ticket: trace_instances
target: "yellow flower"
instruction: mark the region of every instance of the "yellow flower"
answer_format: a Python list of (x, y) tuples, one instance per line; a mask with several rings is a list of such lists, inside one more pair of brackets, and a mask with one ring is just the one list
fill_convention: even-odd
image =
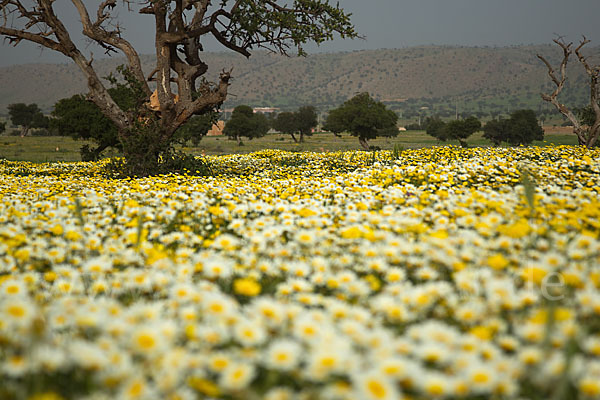
[(56, 280), (58, 276), (54, 271), (49, 271), (44, 274), (44, 279), (48, 282), (52, 282)]
[(397, 399), (401, 398), (399, 391), (396, 388), (385, 375), (373, 371), (358, 377), (357, 382), (357, 388), (361, 399), (370, 400), (374, 400)]
[(378, 291), (381, 287), (381, 281), (374, 275), (370, 274), (370, 275), (365, 276), (364, 280), (368, 282), (371, 289), (371, 290), (376, 291)]
[(536, 265), (531, 265), (533, 266), (528, 266), (521, 269), (520, 273), (521, 279), (526, 282), (534, 283), (540, 285), (548, 274), (548, 270), (540, 266)]
[(28, 400), (63, 400), (63, 397), (58, 394), (54, 392), (46, 392), (44, 393), (38, 393), (33, 395), (28, 398)]
[(341, 231), (341, 237), (345, 239), (356, 239), (361, 237), (362, 233), (361, 229), (357, 226), (353, 226), (351, 227), (345, 228), (345, 229)]
[(600, 381), (592, 377), (586, 377), (581, 379), (579, 383), (579, 389), (584, 395), (589, 397), (596, 398), (600, 395)]
[(449, 235), (447, 231), (444, 230), (441, 230), (434, 232), (431, 234), (430, 233), (430, 237), (440, 239), (447, 239)]
[(50, 230), (54, 235), (58, 236), (63, 234), (64, 230), (63, 226), (59, 224), (55, 224)]
[(509, 261), (501, 254), (497, 254), (487, 258), (487, 264), (492, 268), (496, 270), (501, 270), (505, 268), (509, 265)]
[(212, 398), (216, 398), (220, 395), (220, 391), (218, 386), (213, 382), (207, 379), (202, 378), (198, 377), (190, 377), (188, 380), (188, 385), (194, 389), (207, 396)]
[(497, 228), (498, 232), (506, 236), (516, 239), (524, 237), (530, 233), (531, 229), (527, 220), (522, 219), (517, 222), (513, 224), (509, 225), (502, 225)]
[(469, 332), (471, 334), (477, 337), (482, 340), (486, 340), (486, 341), (491, 339), (493, 335), (493, 331), (494, 330), (489, 327), (485, 326), (477, 326), (472, 328)]
[(233, 285), (234, 293), (246, 296), (251, 297), (258, 295), (261, 291), (261, 285), (252, 278), (239, 278), (234, 281)]
[(309, 208), (303, 208), (299, 210), (298, 209), (297, 214), (305, 218), (317, 215), (319, 214), (313, 210)]

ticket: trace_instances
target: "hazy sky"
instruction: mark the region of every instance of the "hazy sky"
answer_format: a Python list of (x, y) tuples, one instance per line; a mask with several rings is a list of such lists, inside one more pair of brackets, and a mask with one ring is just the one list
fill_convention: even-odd
[[(591, 45), (600, 45), (600, 0), (339, 0), (341, 7), (353, 14), (353, 21), (359, 34), (366, 36), (366, 40), (337, 40), (322, 45), (319, 49), (309, 45), (308, 51), (345, 51), (363, 49), (397, 48), (429, 44), (479, 46), (489, 45), (506, 46), (510, 45), (550, 43), (557, 33), (572, 41), (578, 41), (583, 33), (592, 41)], [(69, 62), (63, 55), (49, 50), (42, 51), (34, 45), (23, 42), (15, 48), (0, 40), (0, 66), (33, 62)], [(120, 19), (126, 30), (125, 36), (144, 54), (153, 53), (153, 27), (151, 17), (121, 11)], [(73, 38), (80, 37), (81, 29), (77, 22), (77, 16), (70, 1), (61, 0), (56, 7), (68, 26), (72, 27)], [(102, 55), (102, 49), (81, 42), (85, 53), (93, 52), (96, 59)], [(224, 50), (213, 42), (205, 45), (208, 50)], [(88, 4), (96, 4), (100, 2), (88, 0)]]

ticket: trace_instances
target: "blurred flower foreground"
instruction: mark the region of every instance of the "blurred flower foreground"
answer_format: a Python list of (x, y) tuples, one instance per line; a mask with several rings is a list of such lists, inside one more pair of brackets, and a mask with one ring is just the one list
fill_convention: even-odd
[(267, 399), (547, 399), (600, 399), (600, 151), (575, 147), (466, 149), (438, 147), (394, 152), (290, 153), (270, 150), (251, 154), (205, 158), (212, 176), (170, 175), (139, 179), (108, 178), (103, 163), (46, 164), (0, 161), (0, 399)]

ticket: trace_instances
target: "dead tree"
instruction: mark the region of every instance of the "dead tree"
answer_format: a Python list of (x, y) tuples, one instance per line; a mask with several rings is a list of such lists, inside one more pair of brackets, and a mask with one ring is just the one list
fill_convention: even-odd
[(565, 116), (573, 125), (573, 130), (578, 139), (578, 143), (589, 148), (595, 145), (600, 135), (600, 115), (599, 92), (600, 65), (590, 65), (585, 56), (581, 53), (581, 49), (591, 41), (584, 37), (575, 50), (575, 54), (580, 62), (583, 66), (590, 80), (590, 106), (594, 113), (595, 117), (595, 121), (589, 126), (584, 125), (578, 116), (565, 105), (558, 100), (558, 97), (565, 85), (567, 79), (566, 72), (567, 65), (569, 58), (573, 52), (572, 48), (573, 42), (567, 43), (561, 38), (558, 38), (553, 41), (563, 50), (563, 58), (560, 65), (559, 77), (549, 62), (542, 56), (538, 54), (537, 56), (546, 66), (548, 70), (548, 75), (557, 88), (550, 94), (541, 93), (542, 99), (553, 104), (559, 112)]
[[(23, 40), (31, 41), (43, 47), (60, 52), (74, 61), (86, 77), (89, 90), (88, 96), (117, 127), (127, 158), (127, 151), (139, 152), (138, 146), (144, 143), (153, 145), (155, 155), (159, 155), (171, 141), (176, 130), (195, 114), (201, 114), (217, 109), (226, 99), (231, 77), (231, 73), (223, 70), (217, 82), (210, 82), (203, 78), (209, 66), (200, 58), (203, 50), (201, 39), (211, 36), (226, 48), (249, 58), (252, 49), (261, 48), (283, 54), (294, 47), (303, 55), (303, 44), (310, 42), (320, 43), (333, 38), (336, 33), (342, 37), (357, 38), (348, 13), (324, 0), (297, 0), (291, 1), (269, 0), (224, 0), (216, 2), (209, 0), (99, 0), (95, 14), (88, 11), (90, 2), (71, 0), (79, 15), (84, 35), (109, 53), (120, 52), (126, 57), (128, 74), (137, 81), (145, 99), (146, 109), (127, 113), (114, 102), (93, 66), (93, 57), (84, 55), (73, 41), (69, 32), (53, 8), (56, 0), (0, 0), (0, 34), (6, 37), (11, 44), (17, 45)], [(122, 30), (113, 15), (121, 6), (128, 12), (137, 6), (140, 14), (148, 15), (153, 21), (155, 32), (156, 65), (150, 77), (145, 77), (138, 53), (131, 43), (124, 38)], [(148, 126), (151, 118), (155, 132), (147, 141), (130, 137), (140, 134), (140, 120)], [(151, 90), (148, 80), (156, 81), (156, 91)]]

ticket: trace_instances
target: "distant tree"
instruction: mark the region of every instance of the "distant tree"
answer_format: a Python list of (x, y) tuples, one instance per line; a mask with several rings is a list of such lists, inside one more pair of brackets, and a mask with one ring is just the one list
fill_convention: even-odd
[(481, 123), (475, 116), (469, 116), (468, 118), (460, 120), (453, 120), (446, 123), (437, 118), (433, 119), (428, 122), (426, 132), (430, 135), (442, 141), (453, 140), (458, 140), (462, 147), (468, 147), (466, 139), (476, 132), (481, 129)]
[(251, 140), (265, 135), (269, 129), (269, 123), (267, 118), (261, 113), (254, 113), (252, 108), (246, 105), (239, 105), (234, 109), (230, 119), (227, 122), (224, 128), (224, 134), (233, 139), (236, 139), (240, 146), (242, 143), (241, 137), (246, 137)]
[(48, 118), (44, 116), (38, 106), (34, 103), (27, 105), (23, 103), (15, 103), (8, 106), (9, 115), (13, 124), (18, 125), (22, 127), (21, 136), (26, 136), (31, 128), (48, 128)]
[(511, 145), (526, 145), (531, 143), (535, 140), (543, 140), (544, 134), (543, 128), (539, 124), (534, 111), (532, 110), (519, 110), (512, 112), (509, 119), (489, 120), (483, 128), (484, 133), (483, 137), (491, 141), (496, 145), (505, 142)]
[(489, 121), (484, 125), (483, 130), (483, 137), (491, 141), (496, 145), (500, 145), (509, 135), (508, 120), (500, 118), (501, 119), (493, 119)]
[(89, 101), (80, 93), (69, 98), (61, 99), (55, 104), (54, 109), (51, 114), (50, 127), (62, 136), (69, 136), (75, 139), (89, 140), (95, 143), (95, 146), (90, 148), (88, 144), (82, 146), (80, 150), (81, 156), (83, 161), (92, 161), (97, 160), (105, 149), (111, 147), (121, 150), (121, 145), (117, 135), (117, 129), (113, 122), (105, 116), (95, 104)]
[(566, 70), (568, 61), (573, 52), (572, 47), (572, 43), (566, 43), (561, 37), (553, 41), (562, 49), (563, 57), (560, 66), (560, 76), (558, 76), (550, 63), (542, 56), (538, 54), (538, 57), (546, 66), (548, 70), (548, 75), (555, 86), (554, 90), (551, 94), (543, 93), (541, 95), (542, 99), (554, 105), (561, 114), (568, 119), (573, 127), (573, 132), (577, 136), (579, 145), (584, 145), (589, 148), (595, 146), (600, 136), (600, 64), (592, 65), (588, 64), (588, 58), (583, 55), (581, 51), (584, 46), (590, 42), (584, 35), (583, 39), (574, 51), (580, 63), (584, 68), (589, 78), (590, 98), (590, 104), (580, 112), (576, 114), (568, 108), (565, 104), (560, 102), (558, 98), (564, 87), (567, 79)]
[[(590, 127), (594, 124), (596, 117), (593, 107), (590, 105), (588, 106), (579, 108), (575, 108), (574, 110), (582, 125)], [(600, 102), (599, 105), (600, 107)]]
[(292, 112), (283, 112), (278, 114), (276, 118), (273, 120), (272, 127), (276, 130), (282, 133), (291, 135), (294, 142), (299, 142), (295, 135), (297, 133), (297, 129), (296, 114)]
[(6, 122), (0, 122), (0, 134), (4, 133), (4, 132), (6, 128)]
[(318, 124), (318, 117), (316, 109), (314, 106), (301, 106), (295, 114), (295, 118), (297, 126), (298, 132), (300, 133), (300, 137), (299, 141), (302, 142), (304, 141), (304, 136), (311, 136), (313, 128), (316, 128)]
[(512, 113), (509, 120), (509, 126), (510, 134), (508, 142), (513, 145), (525, 144), (529, 144), (536, 140), (543, 140), (544, 136), (543, 128), (541, 127), (533, 110), (528, 109), (526, 110), (517, 110)]
[(460, 121), (450, 121), (447, 127), (450, 137), (459, 141), (463, 147), (467, 147), (466, 139), (481, 129), (482, 125), (478, 118), (470, 116), (465, 119)]
[(358, 137), (359, 142), (364, 149), (369, 149), (368, 140), (374, 139), (378, 136), (394, 136), (398, 134), (398, 130), (396, 125), (398, 117), (393, 111), (387, 109), (383, 103), (375, 101), (366, 92), (359, 94), (347, 101), (341, 106), (330, 111), (323, 128), (337, 134), (344, 132), (348, 132), (352, 135)]
[[(318, 115), (314, 106), (303, 106), (294, 112), (282, 112), (273, 120), (272, 127), (276, 130), (283, 133), (290, 134), (292, 138), (295, 142), (304, 142), (304, 136), (312, 136), (312, 129), (316, 127), (318, 123)], [(299, 139), (294, 135), (298, 133), (300, 135)]]
[(195, 116), (190, 119), (175, 132), (175, 140), (183, 144), (190, 142), (195, 146), (197, 146), (201, 140), (218, 120), (220, 113), (213, 111), (204, 114)]
[(431, 136), (439, 140), (443, 141), (447, 140), (445, 128), (445, 123), (438, 117), (428, 117), (423, 123), (426, 133)]

